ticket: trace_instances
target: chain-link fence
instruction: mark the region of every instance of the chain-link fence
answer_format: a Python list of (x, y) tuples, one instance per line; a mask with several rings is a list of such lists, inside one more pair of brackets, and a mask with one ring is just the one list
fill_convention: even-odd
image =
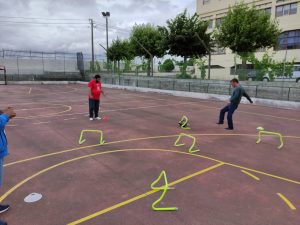
[[(6, 69), (7, 80), (75, 80), (81, 80), (83, 77), (85, 71), (90, 69), (90, 64), (91, 56), (80, 52), (76, 53), (56, 52), (28, 51), (4, 50), (0, 50), (0, 65), (5, 67)], [(104, 56), (96, 56), (96, 60), (100, 60)], [(0, 73), (0, 80), (5, 79)]]

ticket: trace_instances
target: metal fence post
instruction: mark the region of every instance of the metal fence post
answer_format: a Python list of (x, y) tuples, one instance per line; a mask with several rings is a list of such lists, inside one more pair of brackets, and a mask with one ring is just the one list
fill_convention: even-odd
[(290, 99), (290, 92), (291, 88), (289, 86), (288, 91), (288, 102)]
[(149, 85), (150, 81), (149, 79), (148, 82), (148, 88), (150, 87), (150, 83)]
[(175, 90), (175, 79), (173, 82), (173, 90)]
[(208, 82), (207, 89), (207, 93), (209, 93), (209, 84)]
[(256, 87), (255, 98), (257, 98), (258, 94), (258, 85), (256, 85)]
[(188, 84), (189, 90), (188, 88), (189, 92), (191, 91), (190, 88), (190, 81)]

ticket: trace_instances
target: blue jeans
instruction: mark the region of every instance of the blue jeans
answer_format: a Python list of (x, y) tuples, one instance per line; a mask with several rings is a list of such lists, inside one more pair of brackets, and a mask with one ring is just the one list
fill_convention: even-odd
[(95, 118), (99, 116), (99, 108), (100, 102), (99, 100), (89, 99), (89, 114), (90, 118), (96, 117)]
[(233, 129), (233, 120), (232, 118), (233, 114), (238, 107), (238, 105), (232, 104), (232, 103), (226, 106), (222, 109), (221, 108), (219, 119), (219, 123), (224, 123), (224, 121), (225, 113), (228, 112), (227, 117), (228, 124), (228, 128)]

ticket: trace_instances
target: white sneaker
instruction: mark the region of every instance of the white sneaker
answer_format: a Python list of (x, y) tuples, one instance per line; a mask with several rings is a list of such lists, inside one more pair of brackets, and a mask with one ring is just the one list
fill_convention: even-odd
[(98, 120), (99, 120), (103, 119), (100, 117), (95, 118)]
[(93, 121), (93, 118), (89, 118), (90, 121)]

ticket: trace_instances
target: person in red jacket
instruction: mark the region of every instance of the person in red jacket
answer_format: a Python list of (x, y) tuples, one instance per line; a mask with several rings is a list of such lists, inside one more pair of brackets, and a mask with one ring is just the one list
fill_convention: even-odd
[(101, 77), (98, 73), (88, 84), (89, 92), (89, 115), (91, 122), (94, 118), (101, 121), (101, 117), (99, 117), (99, 110), (100, 100), (101, 92), (104, 96), (105, 95), (103, 90), (102, 87), (101, 80), (100, 82)]

